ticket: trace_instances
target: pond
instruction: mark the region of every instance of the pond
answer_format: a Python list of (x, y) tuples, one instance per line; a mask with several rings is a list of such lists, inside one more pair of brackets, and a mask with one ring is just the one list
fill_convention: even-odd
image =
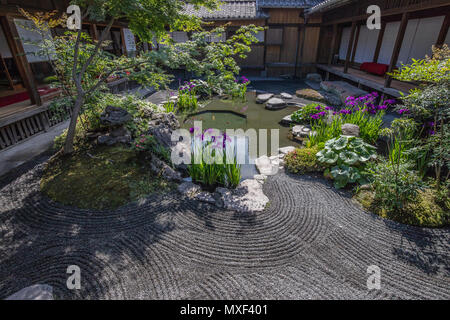
[(226, 100), (215, 98), (204, 107), (199, 109), (196, 113), (189, 115), (180, 117), (180, 122), (183, 128), (189, 128), (193, 127), (194, 121), (202, 121), (202, 129), (215, 128), (223, 131), (226, 129), (243, 129), (245, 130), (253, 128), (258, 132), (259, 129), (267, 129), (268, 135), (269, 151), (270, 149), (270, 129), (279, 129), (279, 147), (294, 145), (298, 144), (288, 138), (290, 127), (281, 125), (280, 120), (298, 110), (299, 108), (295, 106), (289, 106), (280, 110), (266, 110), (264, 104), (257, 104), (255, 101), (256, 94), (251, 92), (247, 94), (247, 100), (244, 102), (233, 100)]

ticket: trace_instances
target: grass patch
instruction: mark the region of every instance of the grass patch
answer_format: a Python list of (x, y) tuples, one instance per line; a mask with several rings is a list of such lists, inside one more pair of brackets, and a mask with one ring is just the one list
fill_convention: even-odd
[(450, 225), (450, 217), (448, 209), (440, 200), (435, 190), (428, 188), (419, 192), (415, 201), (408, 203), (401, 213), (396, 214), (388, 212), (377, 204), (373, 191), (369, 190), (360, 190), (354, 197), (365, 209), (378, 215), (384, 218), (393, 220), (401, 223), (423, 227), (442, 227)]
[(64, 155), (56, 158), (47, 164), (40, 184), (42, 192), (55, 201), (63, 204), (85, 209), (115, 209), (130, 202), (141, 199), (153, 193), (170, 191), (174, 186), (162, 178), (156, 176), (151, 173), (144, 159), (134, 150), (121, 146), (108, 147), (102, 146), (85, 151), (81, 151), (72, 155)]

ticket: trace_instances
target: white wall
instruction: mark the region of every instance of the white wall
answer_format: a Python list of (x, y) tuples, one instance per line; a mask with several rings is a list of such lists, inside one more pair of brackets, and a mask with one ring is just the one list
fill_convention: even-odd
[(12, 56), (9, 46), (2, 28), (0, 26), (0, 52), (3, 58), (11, 58)]
[(346, 59), (346, 57), (348, 46), (350, 39), (351, 31), (351, 27), (347, 27), (342, 30), (342, 32), (341, 41), (339, 51), (339, 59), (344, 60)]
[(386, 24), (386, 26), (380, 51), (378, 61), (378, 63), (389, 64), (392, 56), (393, 50), (398, 32), (400, 24), (399, 20), (398, 22), (391, 22)]

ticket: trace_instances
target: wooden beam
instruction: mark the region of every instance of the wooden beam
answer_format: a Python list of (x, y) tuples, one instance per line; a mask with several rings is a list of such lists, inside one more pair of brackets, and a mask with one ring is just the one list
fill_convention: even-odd
[(350, 58), (351, 56), (354, 39), (355, 32), (356, 28), (356, 21), (353, 21), (352, 24), (350, 37), (347, 49), (347, 53), (344, 68), (344, 73), (347, 73), (350, 62)]
[(373, 62), (377, 63), (378, 61), (379, 55), (381, 48), (384, 35), (386, 26), (386, 22), (382, 22), (381, 25), (381, 29), (380, 29), (378, 38), (376, 48), (374, 53)]
[(359, 37), (361, 26), (362, 25), (358, 24), (355, 37), (353, 48), (351, 60), (352, 65), (354, 62), (356, 52), (359, 39)]
[(23, 83), (28, 92), (29, 96), (30, 96), (31, 104), (42, 105), (42, 101), (38, 92), (33, 73), (29, 64), (26, 57), (20, 38), (13, 20), (11, 17), (1, 17), (0, 21), (6, 38), (18, 70)]
[[(405, 13), (409, 13), (417, 11), (421, 11), (447, 6), (449, 5), (448, 0), (428, 0), (428, 2), (423, 4), (423, 2), (410, 5), (411, 6), (404, 6), (397, 8), (382, 10), (382, 17), (386, 17), (394, 15), (399, 15)], [(358, 16), (351, 16), (343, 18), (331, 20), (329, 21), (323, 22), (324, 25), (328, 25), (346, 23), (353, 21), (360, 21), (367, 20), (368, 14), (363, 14)], [(367, 5), (370, 5), (369, 1)]]
[(443, 45), (447, 36), (448, 31), (450, 26), (450, 12), (447, 12), (439, 34), (438, 38), (436, 42), (436, 46), (440, 46), (439, 47)]
[(334, 53), (335, 54), (337, 38), (338, 36), (338, 26), (339, 25), (335, 24), (333, 26), (332, 38), (330, 46), (330, 51), (328, 59), (328, 65), (331, 65), (332, 63)]
[(268, 19), (265, 19), (265, 26), (267, 29), (264, 30), (264, 46), (263, 57), (263, 61), (264, 71), (266, 71), (266, 67), (267, 51), (267, 34), (268, 28), (267, 27)]
[(294, 75), (294, 79), (297, 75), (298, 57), (299, 53), (300, 41), (300, 31), (301, 27), (297, 27), (297, 34), (296, 47), (295, 60)]
[[(388, 70), (388, 73), (392, 72), (395, 67), (397, 63), (404, 37), (408, 22), (408, 18), (409, 14), (407, 12), (403, 13), (398, 33), (391, 58), (390, 63)], [(390, 87), (392, 81), (392, 77), (388, 76), (385, 81), (385, 87)]]

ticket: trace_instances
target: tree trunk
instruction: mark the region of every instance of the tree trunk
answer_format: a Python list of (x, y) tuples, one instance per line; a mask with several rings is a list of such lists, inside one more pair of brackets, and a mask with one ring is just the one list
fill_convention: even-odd
[(75, 102), (72, 115), (69, 126), (66, 138), (64, 149), (64, 154), (68, 154), (72, 153), (74, 149), (73, 147), (74, 139), (76, 131), (76, 125), (78, 117), (81, 107), (83, 104), (85, 99), (84, 96), (79, 94)]

